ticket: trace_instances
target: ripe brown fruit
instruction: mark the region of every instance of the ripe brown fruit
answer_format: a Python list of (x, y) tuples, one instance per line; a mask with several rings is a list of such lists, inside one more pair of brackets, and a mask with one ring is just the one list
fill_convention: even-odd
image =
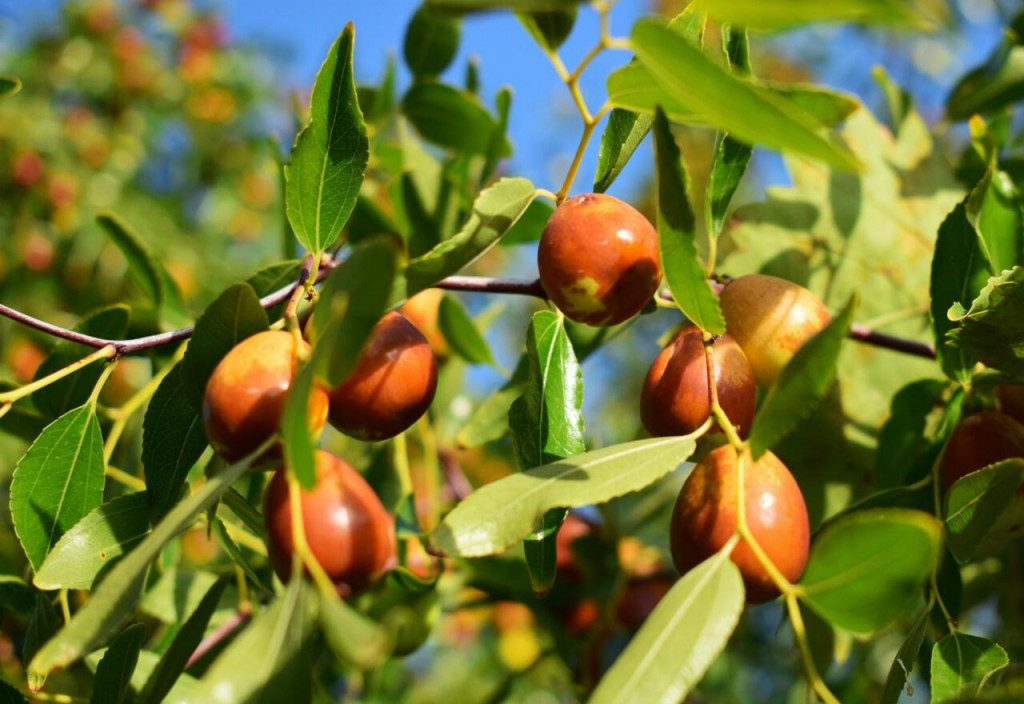
[(397, 435), (407, 429), (427, 411), (433, 399), (437, 384), (437, 366), (431, 347), (419, 330), (400, 314), (391, 311), (377, 323), (352, 372), (342, 384), (330, 391), (330, 422), (341, 432), (364, 441), (381, 441)]
[[(393, 519), (364, 478), (344, 460), (322, 450), (316, 452), (317, 484), (311, 491), (301, 490), (301, 507), (306, 540), (313, 555), (344, 597), (350, 596), (366, 589), (378, 575), (393, 567), (397, 561)], [(264, 501), (264, 514), (270, 560), (276, 573), (283, 582), (291, 576), (294, 548), (292, 529), (292, 509), (286, 471), (283, 466), (276, 470), (268, 486)]]
[[(203, 400), (202, 414), (207, 436), (215, 451), (229, 461), (235, 461), (251, 453), (278, 430), (297, 364), (294, 336), (284, 331), (264, 331), (241, 341), (220, 361), (208, 381)], [(328, 404), (326, 391), (315, 386), (309, 399), (309, 423), (311, 432), (319, 431), (326, 422)]]
[(944, 451), (941, 468), (943, 483), (947, 489), (964, 476), (996, 462), (1016, 457), (1024, 458), (1024, 426), (1004, 413), (989, 411), (975, 414), (961, 420), (952, 433)]
[(827, 308), (815, 295), (803, 287), (780, 278), (763, 275), (746, 275), (738, 278), (726, 285), (721, 294), (720, 301), (729, 334), (736, 340), (748, 358), (757, 382), (766, 387), (774, 383), (782, 369), (807, 340), (826, 326), (830, 319)]
[(1024, 385), (1002, 385), (997, 388), (997, 399), (1000, 411), (1009, 416), (1020, 423), (1024, 423)]
[(538, 264), (541, 284), (558, 309), (572, 320), (594, 326), (614, 325), (635, 316), (653, 297), (661, 281), (657, 233), (649, 221), (638, 211), (623, 201), (603, 194), (585, 194), (567, 200), (558, 207), (545, 226), (539, 245)]
[[(685, 435), (696, 431), (712, 413), (708, 363), (701, 330), (694, 325), (680, 332), (657, 356), (648, 373), (641, 394), (641, 419), (645, 428), (654, 436)], [(744, 437), (749, 430), (754, 416), (756, 391), (752, 369), (739, 345), (728, 335), (714, 339), (712, 349), (715, 382), (719, 403), (729, 419)]]
[[(737, 531), (738, 454), (732, 446), (726, 445), (711, 452), (696, 466), (685, 482), (674, 507), (670, 530), (671, 551), (675, 565), (684, 574), (720, 550)], [(808, 559), (810, 534), (807, 510), (800, 488), (786, 466), (771, 452), (766, 452), (757, 462), (745, 465), (744, 478), (745, 514), (748, 527), (762, 549), (782, 575), (793, 583), (800, 578)], [(730, 555), (745, 581), (747, 603), (759, 603), (775, 598), (779, 591), (746, 542), (742, 539)]]
[(656, 574), (643, 577), (633, 578), (628, 581), (616, 608), (617, 621), (629, 630), (639, 629), (671, 588), (676, 580), (665, 574)]
[(431, 288), (420, 292), (411, 297), (403, 304), (399, 310), (424, 336), (437, 356), (443, 357), (449, 355), (449, 348), (446, 340), (439, 328), (438, 321), (439, 307), (445, 293), (441, 289)]

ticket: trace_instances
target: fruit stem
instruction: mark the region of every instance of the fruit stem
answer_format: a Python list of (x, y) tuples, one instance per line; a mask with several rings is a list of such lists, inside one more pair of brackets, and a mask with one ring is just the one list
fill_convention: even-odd
[(819, 698), (827, 704), (839, 704), (839, 701), (830, 690), (818, 672), (813, 659), (796, 593), (787, 593), (785, 599), (790, 621), (798, 644), (806, 675), (812, 688)]
[[(326, 598), (336, 600), (340, 598), (336, 588), (313, 554), (307, 542), (304, 525), (302, 506), (302, 489), (298, 480), (292, 473), (288, 473), (287, 477), (291, 510), (292, 535), (295, 551), (321, 593)], [(293, 566), (292, 579), (299, 579), (302, 575), (296, 575)]]
[(74, 373), (98, 360), (106, 360), (113, 359), (116, 355), (116, 346), (112, 345), (107, 345), (68, 365), (42, 378), (20, 387), (0, 394), (0, 404), (6, 405), (11, 404)]
[(145, 491), (146, 487), (145, 482), (138, 478), (116, 467), (107, 464), (104, 471), (105, 475), (130, 488), (137, 491)]
[[(941, 466), (951, 434), (947, 434), (941, 450), (933, 463), (929, 477), (933, 483), (933, 494), (935, 514), (943, 523)], [(930, 585), (932, 593), (951, 633), (958, 632), (957, 624), (944, 602), (938, 588), (937, 574), (941, 563), (937, 563), (932, 571), (930, 578)]]
[(435, 529), (440, 521), (440, 507), (441, 499), (439, 490), (441, 470), (437, 439), (428, 414), (424, 414), (417, 423), (416, 426), (423, 452), (423, 456), (426, 514), (421, 519), (421, 526), (427, 533)]
[[(109, 465), (114, 450), (130, 417), (149, 400), (161, 383), (171, 372), (183, 356), (187, 343), (180, 346), (171, 359), (152, 379), (129, 398), (120, 408), (112, 409), (109, 413), (110, 418), (114, 420), (104, 444), (104, 464)], [(144, 490), (144, 486), (139, 490)]]
[(117, 365), (117, 360), (115, 359), (111, 362), (109, 362), (102, 372), (93, 389), (87, 402), (95, 413), (99, 394)]
[(732, 446), (741, 454), (747, 450), (747, 443), (743, 440), (720, 404), (717, 391), (717, 378), (713, 350), (714, 340), (705, 332), (704, 346), (707, 370), (707, 382), (710, 395), (711, 408), (714, 416)]
[(69, 623), (71, 619), (70, 607), (68, 600), (68, 591), (66, 588), (60, 590), (58, 594), (58, 599), (65, 624)]
[(787, 599), (790, 595), (797, 596), (802, 592), (799, 586), (792, 584), (778, 569), (765, 552), (751, 532), (747, 522), (745, 498), (745, 475), (747, 468), (747, 463), (751, 461), (749, 449), (745, 448), (739, 455), (737, 465), (737, 480), (738, 484), (737, 493), (738, 506), (737, 515), (737, 533), (754, 554), (758, 561), (768, 574), (774, 584)]

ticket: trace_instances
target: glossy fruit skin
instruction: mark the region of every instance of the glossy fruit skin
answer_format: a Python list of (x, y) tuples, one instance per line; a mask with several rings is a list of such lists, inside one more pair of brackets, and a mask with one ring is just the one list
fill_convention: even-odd
[(1000, 385), (996, 391), (999, 410), (1020, 423), (1024, 424), (1024, 385)]
[(638, 211), (623, 201), (603, 194), (584, 194), (565, 201), (555, 211), (544, 228), (538, 250), (538, 267), (542, 286), (555, 305), (572, 320), (594, 326), (606, 326), (621, 323), (640, 312), (656, 292), (661, 280), (657, 233), (649, 221)]
[[(641, 419), (645, 428), (653, 436), (687, 435), (697, 430), (711, 415), (711, 395), (707, 359), (701, 330), (694, 325), (681, 331), (656, 357), (646, 376), (641, 395)], [(739, 345), (728, 335), (714, 339), (712, 350), (716, 388), (719, 402), (729, 419), (744, 438), (750, 428), (755, 411), (756, 387), (752, 369)]]
[(429, 343), (436, 356), (443, 357), (447, 356), (450, 350), (446, 340), (439, 328), (438, 321), (439, 308), (444, 292), (440, 289), (430, 288), (413, 295), (403, 304), (399, 310), (423, 335)]
[(774, 383), (782, 369), (805, 342), (828, 324), (830, 317), (827, 309), (821, 301), (806, 288), (777, 277), (756, 274), (739, 277), (725, 286), (720, 295), (720, 302), (729, 333), (738, 343), (748, 358), (758, 384), (767, 387)]
[(437, 384), (437, 363), (430, 346), (419, 330), (400, 314), (391, 311), (377, 323), (352, 372), (342, 384), (329, 391), (330, 407), (329, 420), (341, 432), (361, 440), (375, 442), (390, 438), (406, 430), (426, 412), (434, 398)]
[[(208, 381), (203, 400), (202, 415), (207, 436), (215, 451), (229, 461), (235, 461), (252, 452), (278, 430), (297, 363), (294, 337), (286, 331), (264, 331), (241, 341), (220, 361)], [(309, 400), (309, 423), (312, 433), (322, 429), (327, 419), (328, 403), (326, 391), (315, 385)]]
[[(311, 491), (302, 490), (301, 498), (304, 531), (312, 553), (343, 596), (347, 597), (363, 591), (382, 573), (394, 567), (397, 562), (394, 521), (370, 486), (356, 470), (343, 460), (323, 450), (316, 450), (317, 484)], [(282, 465), (275, 472), (268, 486), (264, 500), (264, 516), (270, 560), (275, 571), (282, 581), (287, 582), (291, 574), (294, 545), (292, 534), (292, 514), (286, 470)]]
[(993, 410), (972, 415), (960, 421), (952, 433), (943, 454), (941, 467), (943, 483), (947, 489), (964, 476), (996, 462), (1016, 457), (1024, 458), (1024, 427), (1008, 415)]
[[(673, 560), (680, 573), (684, 574), (720, 550), (737, 530), (738, 455), (731, 446), (725, 445), (709, 453), (694, 469), (685, 482), (675, 505), (670, 526), (670, 543)], [(798, 485), (786, 466), (772, 452), (766, 452), (758, 461), (745, 467), (745, 496), (747, 525), (758, 543), (779, 571), (791, 582), (797, 581), (805, 569), (810, 545), (810, 529), (805, 501)], [(779, 592), (749, 546), (742, 539), (730, 555), (743, 577), (748, 603), (760, 603), (777, 597)]]

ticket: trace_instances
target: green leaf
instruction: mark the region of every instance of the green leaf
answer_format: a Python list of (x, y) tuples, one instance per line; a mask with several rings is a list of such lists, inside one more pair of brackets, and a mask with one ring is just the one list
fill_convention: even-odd
[(945, 219), (939, 229), (932, 261), (930, 290), (931, 302), (930, 308), (937, 356), (945, 372), (950, 378), (966, 381), (973, 363), (962, 347), (948, 343), (946, 334), (957, 326), (947, 313), (954, 305), (967, 306), (979, 293), (992, 273), (991, 263), (987, 261), (977, 233), (967, 217), (966, 198)]
[(753, 422), (750, 437), (751, 448), (755, 459), (774, 446), (795, 428), (799, 422), (810, 414), (825, 397), (835, 377), (837, 364), (843, 343), (849, 332), (857, 305), (857, 298), (852, 296), (844, 309), (823, 329), (807, 341), (798, 351), (782, 371), (760, 406)]
[(40, 647), (52, 637), (60, 627), (61, 622), (51, 601), (51, 596), (36, 592), (34, 599), (34, 605), (32, 609), (26, 632), (22, 655), (23, 663), (31, 660), (38, 651)]
[(419, 256), (428, 251), (441, 241), (441, 234), (438, 228), (438, 224), (427, 208), (411, 173), (403, 173), (400, 182), (400, 187), (403, 212), (408, 223), (407, 248), (409, 256), (414, 257)]
[(509, 431), (508, 415), (511, 404), (524, 392), (530, 368), (528, 356), (521, 356), (511, 377), (496, 391), (478, 405), (469, 419), (460, 429), (456, 440), (460, 448), (475, 448), (500, 438)]
[(218, 580), (207, 592), (197, 607), (180, 628), (152, 671), (144, 687), (136, 699), (137, 704), (160, 704), (171, 691), (193, 653), (200, 644), (210, 620), (220, 601), (229, 579), (225, 577)]
[(121, 704), (129, 700), (129, 687), (146, 634), (145, 624), (134, 624), (123, 631), (115, 638), (105, 652), (96, 669), (91, 700), (92, 704)]
[(917, 660), (921, 649), (929, 615), (926, 610), (917, 620), (898, 650), (895, 658), (889, 670), (879, 704), (897, 704), (904, 689), (908, 689), (908, 694), (912, 693), (910, 686), (910, 675)]
[(162, 269), (157, 258), (139, 234), (115, 214), (110, 212), (102, 212), (96, 216), (97, 223), (107, 236), (117, 247), (126, 259), (128, 266), (147, 298), (151, 300), (158, 309), (161, 305), (164, 297)]
[(529, 12), (517, 12), (516, 16), (534, 40), (546, 51), (554, 52), (562, 45), (571, 33), (576, 19), (577, 12), (576, 7), (570, 7), (562, 10), (537, 11)]
[[(94, 363), (33, 393), (32, 398), (36, 406), (44, 415), (54, 418), (86, 403), (103, 371), (104, 363)], [(78, 322), (73, 329), (78, 332), (105, 339), (119, 339), (127, 332), (130, 316), (130, 309), (122, 303), (93, 311)], [(36, 371), (35, 379), (40, 379), (69, 365), (96, 350), (72, 341), (61, 341)]]
[(0, 99), (9, 97), (19, 92), (22, 88), (22, 84), (20, 80), (16, 78), (5, 76), (0, 76)]
[(708, 16), (723, 24), (733, 24), (759, 30), (779, 30), (816, 22), (855, 22), (861, 24), (893, 25), (923, 30), (936, 30), (944, 16), (943, 5), (925, 0), (832, 0), (827, 3), (803, 3), (798, 0), (697, 0), (694, 4), (696, 10), (706, 12)]
[[(296, 284), (302, 268), (302, 263), (297, 260), (289, 260), (267, 266), (255, 272), (246, 281), (254, 290), (257, 296), (261, 298), (289, 285)], [(287, 303), (283, 302), (277, 305), (267, 309), (268, 319), (273, 320), (282, 316)]]
[(206, 594), (218, 579), (217, 575), (207, 571), (187, 569), (173, 565), (165, 568), (157, 579), (147, 585), (146, 591), (138, 605), (139, 612), (151, 616), (168, 625), (182, 624), (199, 605)]
[(605, 192), (613, 183), (650, 130), (653, 121), (652, 117), (616, 107), (611, 111), (603, 133), (599, 149), (597, 169), (595, 175), (593, 187), (594, 192)]
[(493, 132), (478, 179), (478, 187), (483, 188), (493, 175), (502, 157), (511, 155), (506, 152), (508, 124), (511, 110), (512, 92), (508, 87), (502, 87), (495, 97), (495, 106), (498, 117), (498, 128)]
[(539, 241), (544, 227), (554, 211), (554, 205), (546, 199), (534, 199), (522, 215), (500, 240), (502, 246), (516, 245), (535, 242)]
[[(0, 704), (29, 704), (24, 697), (15, 687), (5, 682), (0, 681)], [(6, 81), (11, 80), (0, 77), (0, 97), (4, 96), (2, 90)], [(8, 90), (8, 94), (13, 91)]]
[(1012, 268), (1016, 264), (1024, 251), (1024, 223), (1019, 192), (1007, 173), (1003, 171), (989, 169), (969, 196), (966, 208), (967, 217), (979, 235), (981, 244), (995, 273)]
[(968, 311), (951, 315), (960, 326), (959, 330), (952, 331), (949, 336), (955, 345), (968, 351), (976, 358), (988, 366), (1010, 374), (1024, 375), (1024, 319), (1019, 315), (1024, 303), (1024, 267), (1016, 266), (1014, 268), (989, 279), (973, 301)]
[(316, 372), (333, 388), (345, 380), (354, 368), (364, 344), (369, 338), (374, 326), (389, 307), (389, 297), (395, 285), (398, 262), (398, 251), (391, 240), (381, 238), (368, 241), (354, 248), (347, 258), (328, 280), (323, 289), (312, 320), (313, 336), (316, 346)]
[(33, 568), (39, 569), (47, 555), (63, 534), (102, 502), (103, 488), (105, 479), (101, 430), (92, 405), (88, 404), (68, 412), (46, 427), (15, 467), (10, 487), (10, 509), (15, 531)]
[[(631, 63), (609, 74), (607, 85), (610, 103), (616, 108), (651, 116), (659, 105), (673, 122), (705, 126), (716, 126), (715, 119), (701, 110), (699, 104), (681, 101), (676, 95), (667, 91), (647, 67), (639, 63)], [(770, 102), (779, 103), (786, 109), (801, 112), (819, 123), (818, 127), (834, 127), (851, 115), (861, 104), (854, 98), (813, 84), (785, 83), (747, 78), (734, 73), (733, 80), (738, 81), (745, 89)]]
[(448, 10), (462, 12), (473, 12), (505, 8), (517, 11), (545, 11), (549, 10), (575, 7), (582, 0), (427, 0), (427, 5)]
[(35, 591), (22, 579), (14, 575), (6, 575), (0, 574), (0, 609), (8, 609), (17, 613), (26, 614), (32, 610)]
[(508, 476), (479, 488), (452, 510), (430, 536), (431, 550), (445, 556), (477, 557), (499, 553), (529, 535), (547, 511), (556, 508), (570, 508), (603, 502), (646, 487), (683, 464), (695, 450), (695, 439), (690, 436), (638, 440), (604, 448)]
[(804, 601), (833, 625), (856, 634), (869, 634), (880, 630), (906, 614), (918, 610), (922, 601), (923, 587), (938, 567), (942, 546), (942, 528), (938, 520), (926, 512), (903, 509), (868, 509), (837, 519), (824, 528), (812, 544), (809, 560), (801, 582)]
[(218, 363), (233, 347), (246, 338), (269, 328), (269, 321), (253, 288), (248, 283), (238, 283), (225, 290), (206, 309), (196, 322), (194, 331), (180, 366), (181, 383), (185, 393), (195, 409), (200, 409), (207, 382)]
[(310, 432), (309, 423), (309, 401), (315, 381), (315, 371), (318, 360), (325, 356), (321, 351), (328, 348), (319, 348), (311, 360), (297, 369), (293, 378), (282, 416), (281, 429), (283, 440), (285, 465), (307, 491), (316, 485), (315, 444)]
[(201, 417), (188, 398), (182, 379), (184, 366), (183, 362), (176, 365), (161, 382), (150, 401), (143, 420), (142, 461), (145, 474), (150, 516), (155, 521), (164, 515), (180, 498), (189, 472), (207, 448), (207, 440)]
[[(856, 171), (860, 166), (858, 160), (835, 135), (824, 132), (823, 126), (803, 110), (776, 98), (729, 73), (685, 39), (670, 29), (652, 21), (643, 20), (634, 25), (631, 43), (638, 57), (664, 91), (681, 105), (706, 117), (710, 123), (733, 134), (737, 139), (781, 150), (794, 151), (825, 162), (837, 168)], [(613, 95), (609, 80), (609, 96)]]
[(406, 64), (416, 78), (439, 75), (451, 62), (457, 53), (461, 30), (459, 17), (447, 13), (439, 12), (428, 5), (421, 5), (407, 25), (403, 47), (403, 52)]
[(950, 550), (958, 562), (964, 564), (977, 555), (991, 554), (1014, 533), (1019, 533), (1019, 526), (1024, 518), (1024, 496), (1017, 496), (1018, 489), (1024, 484), (1024, 459), (1015, 458), (996, 463), (962, 477), (946, 492), (944, 513)]
[(92, 592), (88, 601), (73, 616), (69, 624), (44, 646), (28, 665), (29, 678), (40, 683), (54, 669), (67, 667), (107, 641), (128, 618), (139, 595), (148, 566), (160, 553), (166, 543), (175, 538), (205, 510), (235, 481), (245, 474), (253, 462), (266, 449), (262, 445), (256, 452), (229, 466), (221, 473), (210, 478), (191, 495), (173, 507), (163, 519), (141, 543), (115, 564)]
[(451, 296), (444, 296), (441, 300), (438, 313), (438, 326), (452, 350), (459, 356), (473, 364), (495, 364), (494, 358), (486, 339), (462, 304), (456, 299)]
[(290, 581), (284, 595), (277, 599), (242, 632), (213, 663), (203, 676), (194, 700), (206, 704), (234, 704), (238, 702), (261, 702), (310, 701), (309, 647), (316, 617), (316, 597), (302, 578)]
[(367, 133), (357, 99), (353, 73), (354, 28), (350, 22), (332, 46), (316, 78), (310, 101), (310, 120), (296, 138), (288, 163), (285, 167), (287, 216), (300, 243), (312, 253), (320, 253), (331, 247), (338, 239), (355, 205), (369, 156)]
[(529, 365), (526, 383), (521, 396), (511, 405), (508, 416), (514, 449), (520, 469), (528, 470), (576, 456), (584, 452), (583, 383), (582, 372), (564, 328), (562, 315), (551, 311), (540, 311), (533, 316), (528, 330), (526, 348)]
[[(268, 576), (257, 573), (229, 533), (223, 521), (218, 518), (214, 523), (217, 536), (221, 545), (234, 563), (243, 570), (252, 583), (264, 589), (267, 594), (274, 594), (273, 580)], [(255, 533), (259, 535), (263, 533), (263, 526), (259, 525)]]
[(683, 700), (695, 687), (726, 645), (739, 620), (744, 604), (744, 589), (739, 571), (726, 554), (718, 553), (685, 574), (661, 600), (638, 632), (599, 683), (590, 700), (591, 704), (624, 704), (628, 702), (642, 702), (674, 704)]
[(382, 665), (391, 655), (393, 644), (391, 636), (385, 628), (362, 614), (340, 599), (328, 598), (319, 593), (319, 620), (320, 628), (329, 646), (339, 660), (360, 670), (368, 670)]
[(1009, 663), (1009, 659), (1004, 649), (996, 643), (983, 638), (954, 631), (933, 646), (931, 665), (931, 691), (933, 704), (949, 701), (961, 693), (968, 694), (980, 693), (987, 680), (996, 672), (1006, 667)]
[[(442, 83), (432, 82), (419, 82), (408, 91), (402, 101), (402, 112), (424, 139), (438, 146), (467, 154), (487, 154), (490, 148), (492, 137), (500, 128), (494, 118), (479, 102), (473, 94)], [(506, 139), (499, 152), (500, 156), (507, 156), (512, 150)]]
[(400, 298), (408, 297), (435, 284), (442, 279), (458, 272), (475, 260), (494, 245), (517, 221), (524, 214), (535, 195), (535, 188), (528, 179), (518, 178), (502, 178), (497, 183), (481, 192), (474, 202), (470, 217), (460, 231), (425, 254), (410, 261), (405, 269), (406, 287)]
[(953, 88), (947, 102), (947, 114), (950, 120), (965, 120), (976, 114), (992, 113), (1017, 102), (1024, 96), (1024, 47), (1017, 44), (1018, 38), (1008, 30), (1003, 36), (1002, 41), (985, 63), (964, 74)]
[(928, 471), (935, 459), (929, 451), (933, 444), (925, 435), (928, 415), (939, 405), (946, 383), (935, 379), (925, 379), (910, 383), (898, 391), (892, 398), (890, 416), (882, 428), (878, 438), (878, 449), (875, 459), (875, 473), (880, 487), (889, 488), (900, 486), (916, 478), (915, 468), (921, 461), (927, 461)]
[(150, 528), (147, 498), (143, 491), (114, 498), (94, 509), (65, 533), (52, 549), (36, 573), (32, 583), (40, 589), (49, 590), (64, 588), (90, 590), (102, 572), (133, 547), (148, 533)]
[[(530, 469), (581, 454), (585, 451), (582, 372), (565, 329), (563, 315), (549, 311), (540, 311), (533, 316), (527, 335), (526, 347), (529, 370), (525, 387), (521, 395), (510, 407), (508, 421), (515, 453), (520, 469)], [(534, 591), (542, 595), (552, 588), (556, 576), (557, 556), (557, 533), (567, 515), (565, 508), (555, 508), (546, 512), (524, 545), (527, 565)]]
[(657, 225), (661, 263), (667, 285), (684, 315), (703, 330), (712, 334), (724, 334), (726, 329), (725, 321), (716, 296), (710, 286), (698, 253), (696, 241), (696, 221), (687, 195), (687, 177), (681, 154), (664, 113), (659, 110), (654, 119), (654, 137), (657, 172), (657, 186), (658, 202)]

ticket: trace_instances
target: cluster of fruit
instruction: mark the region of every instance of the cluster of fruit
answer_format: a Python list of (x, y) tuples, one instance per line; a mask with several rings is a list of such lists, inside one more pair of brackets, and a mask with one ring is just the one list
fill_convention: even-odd
[[(641, 423), (653, 436), (690, 435), (710, 421), (712, 431), (721, 430), (712, 410), (716, 402), (740, 439), (749, 432), (755, 412), (757, 388), (768, 389), (799, 348), (830, 321), (826, 307), (806, 288), (771, 276), (747, 275), (728, 282), (719, 295), (729, 335), (707, 336), (696, 326), (684, 327), (656, 357), (645, 379), (640, 400)], [(583, 194), (558, 206), (544, 229), (537, 254), (541, 282), (549, 298), (568, 318), (590, 325), (615, 325), (637, 315), (657, 294), (662, 277), (656, 230), (642, 214), (621, 200), (602, 194)], [(810, 536), (807, 508), (799, 486), (787, 467), (770, 451), (753, 461), (728, 442), (707, 453), (685, 481), (675, 506), (670, 529), (672, 558), (682, 574), (717, 552), (737, 533), (741, 494), (745, 527), (780, 574), (790, 581), (799, 580), (808, 559)], [(350, 377), (335, 389), (315, 388), (309, 403), (310, 430), (317, 433), (327, 421), (343, 433), (370, 442), (386, 440), (406, 430), (428, 409), (438, 384), (435, 351), (443, 355), (444, 339), (428, 340), (403, 314), (390, 312), (377, 324)], [(355, 594), (395, 563), (394, 521), (364, 479), (345, 460), (318, 450), (316, 487), (301, 494), (303, 523), (311, 551), (342, 594)], [(226, 355), (212, 374), (205, 393), (203, 417), (208, 437), (215, 450), (228, 460), (241, 459), (277, 431), (300, 354), (293, 334), (270, 330), (245, 339)], [(1024, 386), (1001, 388), (999, 410), (970, 415), (955, 428), (943, 456), (942, 475), (947, 488), (964, 475), (1001, 460), (1024, 455)], [(290, 492), (284, 466), (278, 467), (265, 495), (265, 516), (270, 556), (277, 574), (285, 581), (290, 575), (294, 550)], [(752, 548), (741, 540), (731, 555), (745, 582), (748, 602), (757, 603), (777, 597), (778, 589)], [(408, 301), (402, 310), (435, 335), (439, 290), (429, 290)]]
[[(328, 420), (339, 431), (364, 441), (382, 441), (403, 432), (424, 414), (434, 398), (437, 382), (437, 363), (426, 337), (401, 313), (390, 312), (377, 323), (351, 374), (336, 389), (314, 388), (309, 400), (308, 415), (311, 432), (319, 432)], [(316, 455), (316, 484), (312, 490), (301, 492), (302, 524), (310, 551), (343, 596), (349, 596), (365, 589), (379, 575), (393, 566), (396, 560), (394, 521), (368, 483), (347, 461), (319, 449)], [(253, 452), (278, 431), (298, 361), (310, 348), (289, 332), (273, 330), (255, 334), (236, 345), (216, 366), (205, 389), (202, 413), (208, 439), (218, 454), (233, 462)], [(264, 511), (270, 559), (277, 574), (285, 582), (291, 575), (294, 548), (291, 495), (285, 467), (280, 465), (280, 449), (269, 450), (267, 460), (279, 460), (265, 496)]]
[[(796, 284), (770, 276), (748, 275), (729, 282), (721, 292), (720, 303), (730, 334), (707, 338), (696, 325), (682, 329), (654, 360), (645, 380), (640, 400), (642, 425), (654, 436), (693, 434), (711, 418), (715, 400), (741, 437), (749, 431), (754, 416), (757, 384), (769, 387), (802, 344), (830, 321), (827, 309), (812, 293)], [(606, 194), (586, 194), (566, 201), (552, 216), (541, 238), (538, 259), (541, 281), (548, 295), (569, 318), (592, 325), (616, 325), (641, 311), (657, 293), (661, 280), (657, 232), (642, 214), (627, 204)], [(782, 574), (792, 582), (799, 578), (808, 559), (810, 532), (805, 501), (797, 483), (782, 461), (769, 452), (739, 472), (740, 454), (728, 443), (707, 454), (686, 480), (674, 508), (670, 531), (672, 557), (682, 574), (721, 549), (738, 530), (738, 477), (743, 476), (745, 520), (751, 534)], [(748, 601), (754, 603), (774, 598), (779, 592), (749, 546), (741, 542), (731, 555), (744, 578)]]

